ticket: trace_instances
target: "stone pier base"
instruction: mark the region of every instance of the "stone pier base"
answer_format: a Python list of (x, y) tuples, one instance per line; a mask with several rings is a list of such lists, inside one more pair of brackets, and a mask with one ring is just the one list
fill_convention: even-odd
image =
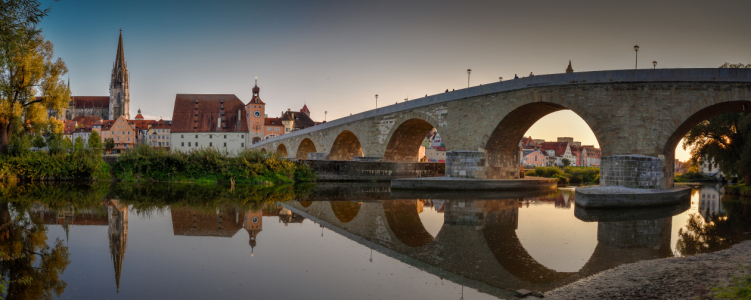
[(480, 179), (485, 178), (485, 158), (483, 152), (475, 151), (446, 151), (445, 177), (468, 178)]
[(616, 186), (594, 186), (577, 188), (575, 192), (575, 203), (579, 206), (591, 208), (604, 208), (641, 207), (664, 206), (677, 205), (690, 202), (691, 188), (686, 186), (678, 186), (668, 189), (641, 189)]
[(645, 189), (667, 189), (665, 177), (665, 163), (663, 158), (638, 155), (616, 155), (602, 158), (601, 165), (600, 186), (618, 186)]
[(382, 161), (383, 157), (355, 157), (354, 156), (353, 161), (366, 162), (378, 162)]

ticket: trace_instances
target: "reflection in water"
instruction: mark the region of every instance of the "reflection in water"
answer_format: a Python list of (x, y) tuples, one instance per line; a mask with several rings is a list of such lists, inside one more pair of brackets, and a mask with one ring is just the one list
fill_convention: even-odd
[[(47, 243), (47, 229), (44, 224), (43, 219), (36, 215), (27, 212), (31, 208), (22, 204), (18, 205), (5, 202), (0, 205), (0, 271), (7, 287), (6, 299), (51, 299), (53, 294), (58, 297), (65, 291), (67, 284), (60, 277), (70, 263), (68, 248), (61, 239), (56, 239), (50, 247)], [(62, 217), (63, 223), (66, 217), (63, 212)]]
[[(185, 188), (160, 188), (166, 194), (134, 187), (120, 187), (104, 192), (96, 189), (97, 201), (75, 189), (75, 195), (87, 200), (77, 204), (72, 197), (58, 195), (47, 198), (20, 197), (0, 205), (0, 271), (8, 281), (8, 299), (39, 299), (68, 294), (67, 284), (80, 287), (85, 278), (61, 276), (72, 260), (64, 238), (81, 231), (71, 231), (72, 227), (101, 228), (101, 235), (89, 234), (78, 249), (105, 249), (90, 245), (108, 239), (111, 264), (94, 266), (97, 273), (114, 272), (116, 287), (111, 293), (120, 292), (121, 274), (136, 274), (140, 276), (124, 275), (122, 295), (143, 299), (134, 293), (153, 283), (145, 279), (144, 258), (170, 261), (185, 265), (179, 258), (189, 252), (201, 258), (201, 263), (212, 266), (223, 257), (245, 253), (252, 257), (258, 245), (260, 256), (251, 260), (233, 257), (233, 263), (253, 267), (234, 269), (251, 269), (262, 277), (279, 278), (275, 271), (283, 270), (287, 277), (281, 284), (276, 280), (264, 281), (274, 296), (290, 284), (303, 285), (306, 271), (319, 272), (348, 286), (359, 280), (393, 285), (402, 284), (384, 280), (380, 273), (400, 273), (444, 279), (462, 286), (500, 297), (507, 297), (506, 291), (523, 288), (546, 291), (617, 266), (642, 260), (722, 250), (750, 236), (742, 234), (751, 231), (751, 208), (748, 201), (720, 196), (722, 186), (705, 186), (697, 190), (696, 212), (685, 222), (675, 222), (673, 218), (687, 209), (688, 205), (655, 209), (606, 211), (584, 209), (574, 206), (574, 193), (565, 191), (543, 195), (493, 194), (494, 199), (476, 200), (462, 194), (431, 194), (425, 197), (417, 195), (398, 199), (386, 189), (356, 188), (369, 191), (360, 198), (357, 193), (341, 188), (294, 197), (303, 201), (254, 200), (257, 194), (264, 199), (289, 199), (294, 189), (246, 194), (240, 189), (234, 193), (213, 188), (188, 195)], [(356, 273), (331, 272), (330, 261), (314, 270), (319, 252), (331, 252), (346, 271), (349, 252), (363, 248), (352, 244), (367, 246), (359, 259), (379, 271), (367, 276), (361, 274), (366, 269), (355, 267)], [(203, 278), (210, 289), (228, 288), (233, 275), (219, 276), (222, 268), (191, 276)], [(162, 251), (152, 251), (141, 242), (126, 242), (132, 236), (159, 241)], [(48, 226), (59, 228), (62, 239), (47, 241)], [(169, 239), (164, 236), (164, 230), (137, 230), (138, 226), (165, 226)], [(204, 246), (221, 243), (219, 258)], [(672, 230), (678, 231), (676, 252), (671, 249)], [(331, 291), (323, 290), (322, 298), (339, 298)], [(549, 262), (575, 259), (577, 263), (563, 265)], [(235, 292), (215, 297), (234, 298), (245, 294)], [(274, 267), (264, 268), (254, 265), (269, 260)], [(312, 219), (306, 225), (285, 227), (289, 223), (302, 224), (306, 218)], [(337, 201), (320, 200), (327, 194), (334, 195)], [(322, 237), (324, 227), (337, 234)], [(88, 261), (84, 255), (73, 260), (79, 264)], [(176, 257), (158, 257), (165, 252), (177, 253)], [(177, 289), (171, 282), (165, 281), (166, 290)], [(33, 278), (29, 285), (19, 283), (25, 278)], [(211, 282), (208, 277), (226, 278), (221, 281)], [(165, 213), (157, 216), (148, 212), (158, 210)], [(126, 248), (131, 253), (125, 267)], [(312, 236), (321, 242), (312, 247)], [(196, 299), (213, 296), (195, 294)], [(36, 188), (33, 193), (44, 193), (44, 189)], [(279, 257), (274, 253), (292, 250)], [(183, 269), (165, 270), (179, 274)], [(243, 247), (234, 247), (238, 239)], [(162, 221), (146, 223), (151, 218)], [(545, 247), (557, 249), (540, 252)], [(590, 230), (582, 233), (583, 224)], [(389, 298), (385, 291), (380, 298)]]

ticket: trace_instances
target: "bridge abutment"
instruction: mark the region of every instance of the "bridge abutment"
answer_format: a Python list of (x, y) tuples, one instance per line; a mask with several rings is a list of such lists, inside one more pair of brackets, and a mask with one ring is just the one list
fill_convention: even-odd
[(640, 155), (614, 155), (612, 156), (602, 157), (601, 163), (600, 182), (600, 186), (620, 186), (633, 188), (652, 189), (664, 189), (668, 188), (665, 177), (665, 158)]

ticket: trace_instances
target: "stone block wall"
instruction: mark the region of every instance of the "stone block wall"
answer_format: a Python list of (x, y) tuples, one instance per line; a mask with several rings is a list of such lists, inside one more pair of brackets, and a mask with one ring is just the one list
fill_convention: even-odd
[(353, 160), (356, 161), (377, 162), (378, 162), (382, 161), (382, 157), (354, 157)]
[(320, 152), (309, 152), (311, 153), (307, 153), (307, 159), (310, 160), (327, 160), (328, 158), (328, 153)]
[(602, 158), (601, 165), (600, 186), (620, 186), (633, 188), (654, 189), (662, 189), (666, 188), (665, 171), (664, 159), (655, 157), (639, 155), (616, 155)]
[(471, 178), (484, 178), (485, 168), (485, 158), (483, 152), (475, 151), (446, 151), (446, 160), (445, 167), (446, 171), (445, 175), (448, 177)]
[(445, 171), (444, 163), (413, 163), (379, 162), (343, 161), (317, 160), (303, 160), (302, 162), (311, 168), (316, 175), (318, 181), (389, 181), (393, 179), (406, 178), (431, 177), (443, 176)]

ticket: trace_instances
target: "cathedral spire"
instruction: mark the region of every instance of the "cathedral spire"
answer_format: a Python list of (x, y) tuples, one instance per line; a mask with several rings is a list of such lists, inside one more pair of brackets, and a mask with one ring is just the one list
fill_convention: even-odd
[(125, 67), (125, 63), (123, 46), (122, 33), (122, 29), (120, 29), (120, 33), (119, 38), (118, 47), (116, 56), (115, 67)]
[(569, 61), (568, 68), (567, 66), (566, 73), (573, 73), (574, 71), (571, 64), (571, 61)]

